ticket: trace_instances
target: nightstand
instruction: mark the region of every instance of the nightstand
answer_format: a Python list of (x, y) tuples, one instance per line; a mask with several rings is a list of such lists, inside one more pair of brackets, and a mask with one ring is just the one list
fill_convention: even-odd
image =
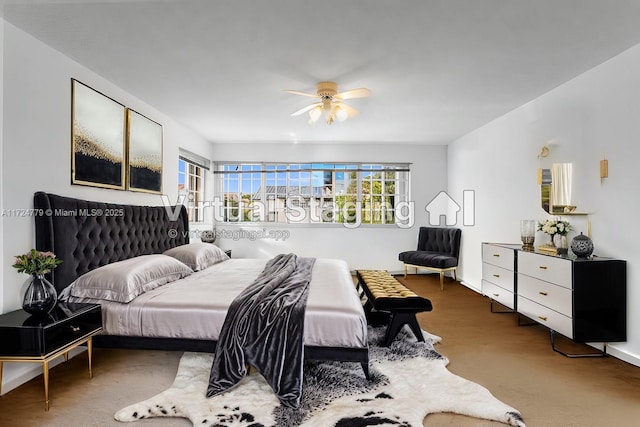
[(42, 363), (43, 368), (45, 399), (45, 410), (49, 410), (49, 362), (63, 354), (67, 361), (69, 351), (81, 345), (86, 345), (88, 353), (89, 378), (92, 378), (92, 337), (102, 330), (101, 306), (97, 304), (58, 303), (48, 316), (34, 317), (22, 310), (18, 310), (0, 315), (0, 388), (2, 383), (2, 362), (33, 362)]

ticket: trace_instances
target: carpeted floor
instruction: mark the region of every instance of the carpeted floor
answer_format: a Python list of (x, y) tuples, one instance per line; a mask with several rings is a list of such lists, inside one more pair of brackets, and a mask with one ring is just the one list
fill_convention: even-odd
[[(418, 316), (423, 329), (443, 337), (436, 349), (450, 360), (448, 369), (454, 373), (484, 386), (497, 398), (520, 410), (528, 427), (594, 427), (605, 426), (636, 427), (640, 418), (640, 369), (612, 357), (601, 359), (569, 359), (551, 351), (547, 329), (540, 326), (518, 327), (515, 314), (492, 314), (489, 310), (489, 301), (480, 295), (450, 280), (445, 282), (445, 291), (440, 291), (437, 275), (424, 276), (410, 276), (403, 282), (421, 295), (431, 299), (435, 310)], [(96, 349), (94, 353), (94, 378), (89, 381), (86, 369), (86, 355), (82, 354), (52, 369), (50, 380), (51, 411), (44, 412), (42, 376), (0, 397), (0, 426), (118, 426), (133, 425), (141, 427), (191, 426), (191, 421), (179, 419), (152, 419), (139, 421), (134, 424), (124, 424), (113, 420), (114, 412), (132, 403), (146, 399), (166, 389), (173, 383), (181, 354), (177, 352)], [(504, 424), (453, 414), (431, 414), (425, 420), (423, 426), (498, 427)], [(429, 397), (416, 395), (416, 402)]]

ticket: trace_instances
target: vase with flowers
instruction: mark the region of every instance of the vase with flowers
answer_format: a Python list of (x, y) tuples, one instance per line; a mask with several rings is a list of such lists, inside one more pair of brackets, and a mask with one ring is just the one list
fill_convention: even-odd
[[(550, 240), (548, 244), (540, 246), (538, 250), (547, 250), (556, 254), (566, 253), (568, 249), (568, 245), (566, 239), (566, 235), (571, 229), (570, 223), (567, 221), (552, 219), (538, 222), (537, 230), (541, 231), (550, 236)], [(558, 244), (556, 244), (554, 238), (558, 238)]]
[(45, 274), (49, 273), (59, 265), (62, 261), (52, 252), (41, 252), (35, 249), (32, 249), (25, 254), (16, 256), (13, 266), (18, 272), (25, 273), (30, 275), (26, 282), (26, 288), (23, 300), (22, 306), (25, 311), (33, 315), (45, 315), (50, 312), (57, 302), (57, 293), (53, 285), (45, 278)]

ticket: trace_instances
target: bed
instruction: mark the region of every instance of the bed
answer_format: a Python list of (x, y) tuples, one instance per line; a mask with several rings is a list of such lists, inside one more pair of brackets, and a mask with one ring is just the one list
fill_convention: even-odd
[[(185, 206), (141, 206), (113, 204), (77, 199), (37, 191), (34, 196), (36, 235), (36, 249), (43, 251), (52, 251), (65, 262), (53, 271), (50, 278), (59, 294), (78, 278), (100, 267), (153, 254), (161, 254), (170, 249), (189, 244), (189, 227)], [(187, 276), (142, 293), (129, 302), (97, 301), (102, 305), (104, 333), (94, 338), (94, 346), (124, 348), (214, 352), (226, 310), (234, 297), (258, 275), (268, 259), (228, 259)], [(304, 336), (304, 354), (306, 360), (329, 360), (359, 362), (368, 378), (368, 354), (366, 318), (346, 262), (332, 259), (317, 259), (314, 265), (305, 315)]]

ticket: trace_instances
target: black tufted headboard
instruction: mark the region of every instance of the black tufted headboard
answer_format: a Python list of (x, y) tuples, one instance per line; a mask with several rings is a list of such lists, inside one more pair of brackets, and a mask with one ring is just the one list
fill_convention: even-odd
[[(53, 251), (63, 262), (52, 273), (52, 283), (59, 292), (81, 275), (100, 266), (141, 255), (160, 253), (173, 247), (189, 243), (188, 228), (188, 218), (185, 206), (176, 207), (123, 205), (91, 201), (59, 196), (38, 191), (34, 196), (36, 235), (36, 248), (41, 251)], [(174, 212), (178, 215), (173, 222), (168, 212)]]

